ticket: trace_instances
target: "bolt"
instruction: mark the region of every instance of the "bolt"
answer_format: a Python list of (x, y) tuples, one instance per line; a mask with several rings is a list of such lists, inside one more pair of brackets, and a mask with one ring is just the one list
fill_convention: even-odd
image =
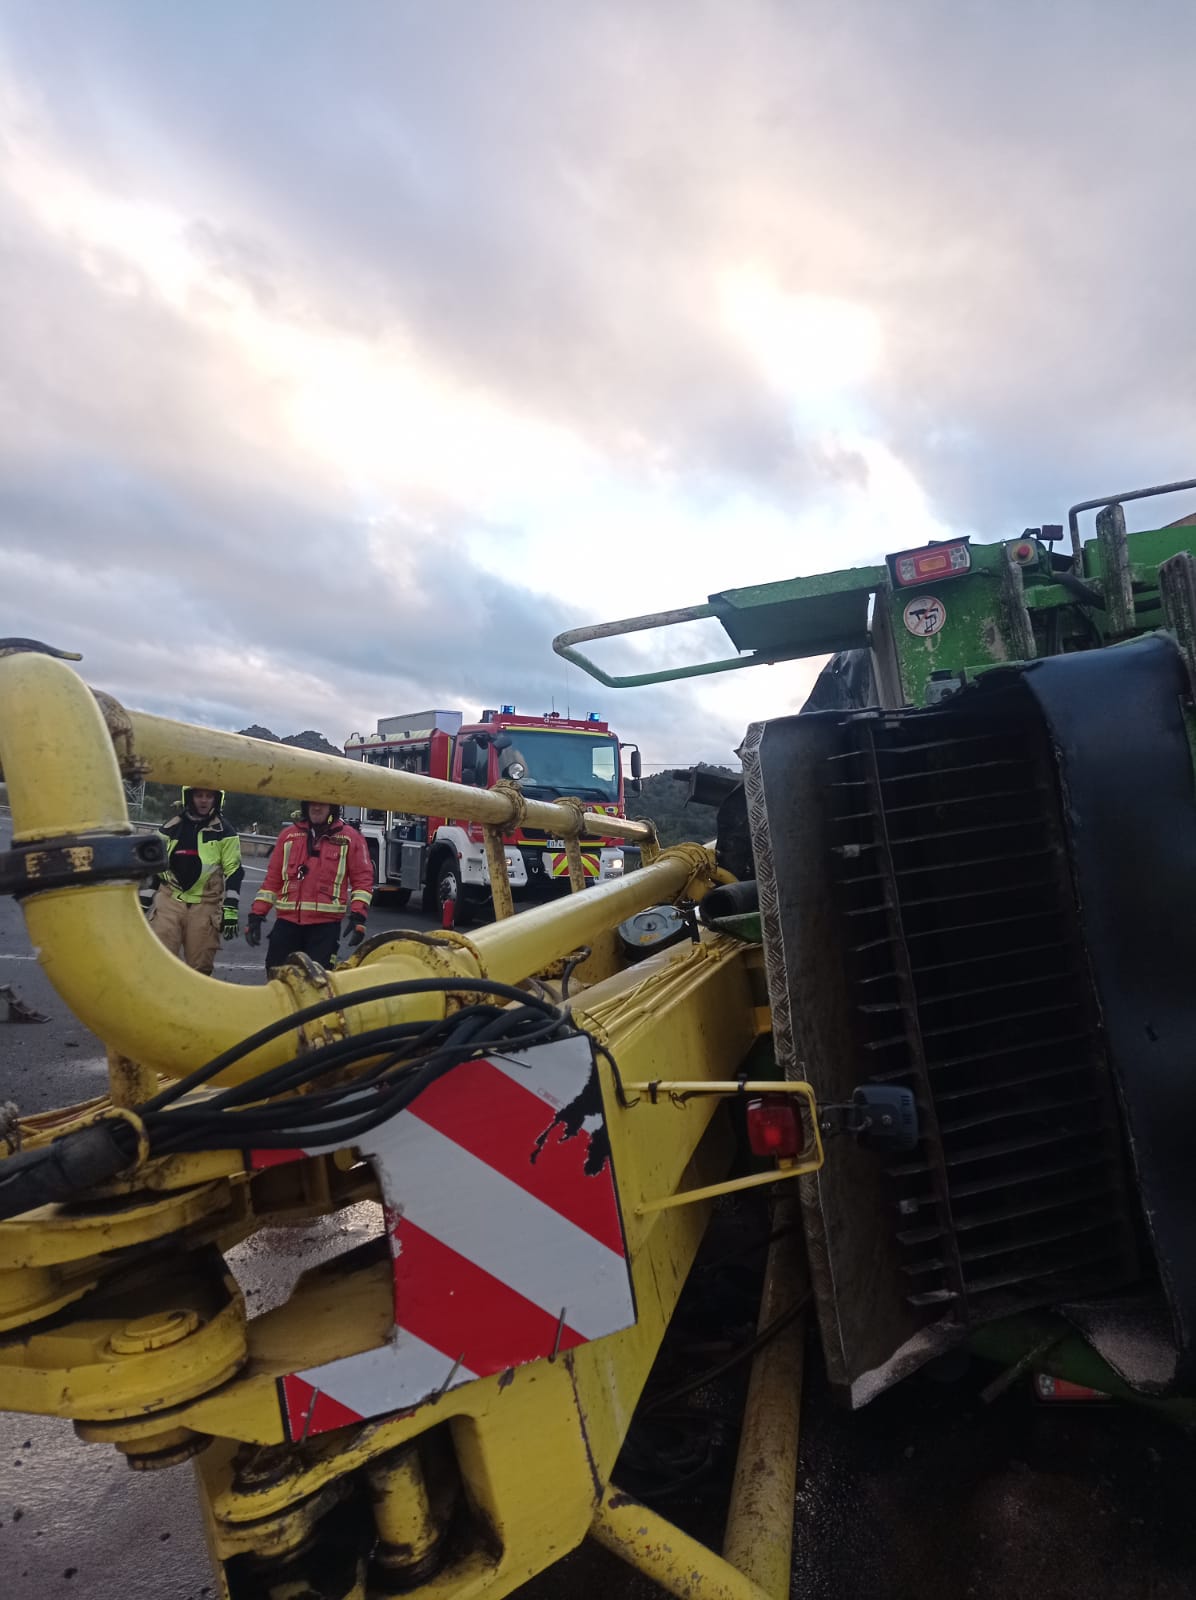
[(192, 1309), (174, 1309), (155, 1313), (130, 1322), (110, 1337), (109, 1348), (116, 1354), (140, 1354), (174, 1345), (196, 1331), (200, 1324), (199, 1315)]

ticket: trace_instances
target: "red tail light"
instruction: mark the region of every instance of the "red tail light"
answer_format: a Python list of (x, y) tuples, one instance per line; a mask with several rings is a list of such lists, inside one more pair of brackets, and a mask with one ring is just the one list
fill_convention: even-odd
[(929, 546), (922, 549), (899, 553), (889, 558), (890, 566), (894, 581), (898, 587), (918, 586), (968, 574), (971, 564), (969, 543), (966, 539)]
[(785, 1094), (755, 1098), (748, 1101), (746, 1111), (746, 1121), (749, 1144), (752, 1151), (758, 1157), (784, 1159), (796, 1157), (802, 1149), (803, 1137), (800, 1119), (793, 1098)]

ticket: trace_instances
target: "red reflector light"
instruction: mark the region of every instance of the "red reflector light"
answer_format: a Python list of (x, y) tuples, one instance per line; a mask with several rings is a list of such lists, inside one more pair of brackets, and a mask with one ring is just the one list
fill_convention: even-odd
[(754, 1155), (766, 1158), (792, 1158), (799, 1154), (803, 1145), (802, 1129), (796, 1106), (790, 1096), (777, 1095), (748, 1100), (746, 1111), (746, 1122), (749, 1144)]
[(971, 569), (970, 548), (966, 539), (899, 554), (891, 558), (893, 575), (898, 586), (908, 587), (964, 575)]
[(1034, 1387), (1036, 1396), (1041, 1402), (1078, 1402), (1107, 1401), (1111, 1398), (1107, 1393), (1100, 1391), (1040, 1372), (1035, 1374)]

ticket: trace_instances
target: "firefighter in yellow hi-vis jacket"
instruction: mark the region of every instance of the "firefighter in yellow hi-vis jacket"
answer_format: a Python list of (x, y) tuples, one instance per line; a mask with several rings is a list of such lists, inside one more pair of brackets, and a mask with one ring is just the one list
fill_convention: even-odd
[(167, 862), (149, 913), (150, 926), (164, 945), (196, 971), (211, 975), (220, 939), (235, 940), (239, 931), (239, 891), (244, 876), (239, 836), (222, 818), (223, 792), (197, 787), (184, 787), (181, 793), (181, 811), (158, 829), (166, 842)]

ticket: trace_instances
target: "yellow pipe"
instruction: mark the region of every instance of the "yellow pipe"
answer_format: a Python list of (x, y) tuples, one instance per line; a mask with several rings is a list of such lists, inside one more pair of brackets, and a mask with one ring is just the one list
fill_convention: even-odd
[[(320, 997), (274, 980), (260, 987), (231, 984), (197, 974), (176, 959), (150, 932), (132, 884), (108, 882), (47, 890), (22, 901), (29, 935), (49, 979), (73, 1013), (113, 1050), (147, 1069), (181, 1077), (243, 1039)], [(101, 709), (83, 681), (60, 660), (23, 653), (0, 659), (0, 767), (5, 773), (16, 843), (84, 832), (131, 832), (118, 765)], [(708, 870), (709, 856), (698, 847), (683, 846), (644, 871), (480, 931), (489, 976), (514, 984), (593, 939), (613, 922), (680, 893), (693, 873)], [(439, 940), (431, 950), (407, 942), (399, 953), (385, 948), (361, 965), (327, 975), (332, 994), (349, 995), (372, 985), (458, 971), (465, 982), (480, 974), (468, 949)], [(344, 1013), (349, 1033), (443, 1014), (444, 996), (431, 994), (352, 1007)], [(274, 745), (213, 732), (213, 744), (247, 746), (257, 763), (236, 768), (241, 789), (265, 789), (260, 773), (279, 783)], [(294, 1054), (295, 1035), (285, 1035), (225, 1072), (222, 1082), (240, 1081)], [(217, 769), (204, 764), (199, 730), (182, 730), (198, 737), (185, 777), (221, 782)], [(361, 775), (355, 765), (288, 749), (288, 755)], [(283, 793), (296, 774), (288, 763)]]
[[(195, 973), (169, 953), (147, 927), (135, 886), (118, 881), (55, 889), (26, 897), (23, 907), (30, 939), (51, 982), (75, 1015), (100, 1036), (111, 1049), (148, 1069), (181, 1076), (305, 1003), (288, 986), (275, 980), (260, 988), (231, 984)], [(100, 708), (82, 680), (59, 660), (23, 653), (0, 659), (0, 767), (5, 773), (16, 843), (87, 832), (131, 833), (118, 764)], [(348, 994), (372, 984), (428, 975), (417, 946), (374, 966), (367, 965), (332, 976), (333, 993)], [(408, 1000), (375, 1002), (345, 1013), (350, 1033), (394, 1021), (443, 1014), (443, 996), (430, 996), (415, 1006)], [(295, 1037), (289, 1034), (231, 1069), (223, 1081), (237, 1081), (294, 1053)], [(443, 951), (466, 976), (477, 975), (475, 965), (463, 950)]]
[(0, 761), (12, 813), (14, 844), (81, 832), (131, 833), (120, 773), (105, 723), (93, 698), (77, 675), (60, 661), (41, 655), (22, 653), (0, 658)]
[[(208, 729), (137, 712), (129, 712), (135, 753), (155, 782), (202, 783), (232, 792), (304, 798), (506, 826), (517, 823), (521, 800), (525, 822), (554, 836), (566, 837), (578, 829), (577, 808), (515, 796), (500, 789), (483, 789)], [(651, 841), (652, 825), (600, 813), (582, 812), (582, 831), (637, 842)]]
[(641, 909), (675, 900), (690, 882), (712, 871), (712, 856), (701, 846), (681, 844), (663, 853), (658, 860), (620, 879), (598, 884), (570, 897), (528, 909), (512, 919), (482, 927), (471, 934), (471, 942), (481, 955), (487, 974), (498, 981), (513, 983), (540, 971), (564, 955), (589, 944), (591, 948), (600, 935)]
[(586, 881), (584, 865), (579, 837), (566, 837), (566, 852), (571, 892), (579, 892), (585, 889)]
[[(803, 1360), (803, 1324), (799, 1316), (769, 1341), (756, 1355), (750, 1378), (723, 1547), (724, 1558), (775, 1600), (786, 1600), (790, 1589)], [(799, 1202), (787, 1197), (773, 1211), (774, 1230), (786, 1230), (770, 1246), (759, 1315), (760, 1332), (793, 1307), (803, 1292)]]
[(590, 1530), (595, 1540), (680, 1600), (775, 1600), (773, 1596), (718, 1555), (653, 1511), (608, 1484)]
[(514, 915), (514, 900), (506, 860), (502, 829), (492, 825), (484, 825), (484, 839), (492, 901), (496, 919), (501, 921)]

